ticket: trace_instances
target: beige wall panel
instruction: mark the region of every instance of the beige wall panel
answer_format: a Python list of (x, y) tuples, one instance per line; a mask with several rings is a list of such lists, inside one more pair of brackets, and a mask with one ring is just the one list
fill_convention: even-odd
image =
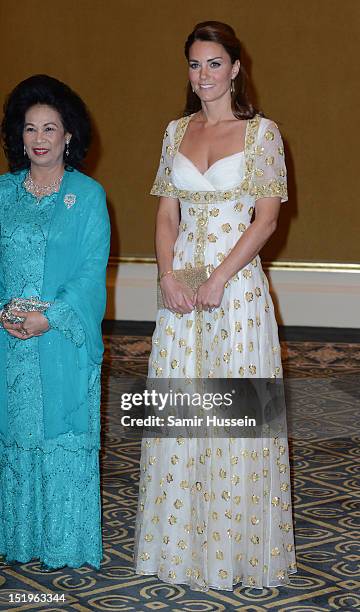
[[(183, 55), (184, 40), (194, 24), (200, 20), (215, 19), (226, 21), (233, 25), (244, 45), (246, 65), (250, 72), (258, 103), (267, 115), (277, 121), (286, 142), (289, 177), (290, 201), (283, 206), (278, 231), (262, 254), (268, 260), (359, 262), (358, 152), (360, 93), (359, 43), (360, 5), (359, 0), (307, 0), (300, 2), (285, 0), (246, 2), (239, 0), (155, 0), (151, 2), (144, 0), (3, 0), (0, 4), (2, 33), (0, 41), (1, 64), (0, 93), (1, 101), (18, 81), (34, 73), (45, 72), (64, 80), (80, 93), (90, 108), (95, 124), (95, 144), (88, 163), (88, 170), (107, 190), (113, 225), (112, 255), (153, 256), (153, 228), (157, 201), (147, 195), (157, 168), (163, 131), (168, 121), (182, 112), (186, 82), (186, 67)], [(0, 171), (6, 171), (5, 159), (0, 157)]]

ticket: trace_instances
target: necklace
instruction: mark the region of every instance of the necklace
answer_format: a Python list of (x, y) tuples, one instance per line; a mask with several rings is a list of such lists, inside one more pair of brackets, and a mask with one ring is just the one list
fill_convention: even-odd
[(37, 199), (37, 203), (39, 203), (42, 197), (50, 195), (53, 193), (59, 192), (62, 179), (63, 179), (63, 175), (54, 180), (51, 184), (47, 185), (40, 185), (34, 182), (29, 171), (25, 179), (23, 184), (26, 190), (33, 195)]

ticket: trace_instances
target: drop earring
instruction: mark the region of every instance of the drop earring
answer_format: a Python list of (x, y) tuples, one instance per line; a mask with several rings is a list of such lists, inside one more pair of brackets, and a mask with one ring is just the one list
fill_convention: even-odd
[(230, 93), (233, 94), (235, 92), (234, 79), (231, 79), (230, 89)]
[(69, 142), (67, 139), (66, 143), (66, 147), (65, 152), (66, 157), (70, 156), (69, 155)]
[(26, 149), (24, 144), (23, 150), (23, 154), (25, 158), (27, 155)]

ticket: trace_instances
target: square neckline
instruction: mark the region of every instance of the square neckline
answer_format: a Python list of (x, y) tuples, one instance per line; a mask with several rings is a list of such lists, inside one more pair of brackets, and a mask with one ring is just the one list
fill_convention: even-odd
[(193, 161), (179, 150), (189, 124), (192, 118), (196, 113), (191, 114), (193, 115), (189, 115), (187, 123), (184, 129), (177, 147), (176, 154), (179, 154), (189, 162), (201, 176), (205, 177), (208, 172), (217, 164), (222, 161), (229, 159), (235, 156), (239, 156), (245, 154), (246, 143), (248, 134), (248, 129), (250, 121), (248, 118), (246, 121), (245, 135), (244, 142), (244, 149), (241, 151), (221, 157), (211, 164), (203, 174)]

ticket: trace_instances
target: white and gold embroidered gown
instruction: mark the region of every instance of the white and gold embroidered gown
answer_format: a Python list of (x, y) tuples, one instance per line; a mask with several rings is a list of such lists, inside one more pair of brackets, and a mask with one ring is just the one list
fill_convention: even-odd
[[(276, 586), (289, 583), (289, 574), (296, 572), (292, 517), (287, 437), (261, 439), (217, 438), (179, 439), (143, 439), (135, 547), (136, 573), (156, 574), (165, 582), (189, 584), (192, 588), (204, 590), (211, 588), (231, 590), (236, 582), (251, 587)], [(277, 125), (267, 119), (257, 116), (246, 124), (245, 150), (217, 161), (203, 174), (178, 150), (190, 117), (170, 122), (165, 133), (161, 160), (152, 195), (178, 197), (181, 207), (181, 221), (174, 251), (174, 269), (207, 265), (209, 272), (225, 258), (250, 223), (257, 198), (278, 196), (286, 202), (287, 196), (283, 145)], [(178, 378), (205, 377), (282, 377), (282, 369), (277, 327), (267, 281), (258, 256), (226, 284), (221, 306), (210, 313), (206, 311), (181, 315), (162, 309), (158, 311), (149, 365), (149, 377)]]

